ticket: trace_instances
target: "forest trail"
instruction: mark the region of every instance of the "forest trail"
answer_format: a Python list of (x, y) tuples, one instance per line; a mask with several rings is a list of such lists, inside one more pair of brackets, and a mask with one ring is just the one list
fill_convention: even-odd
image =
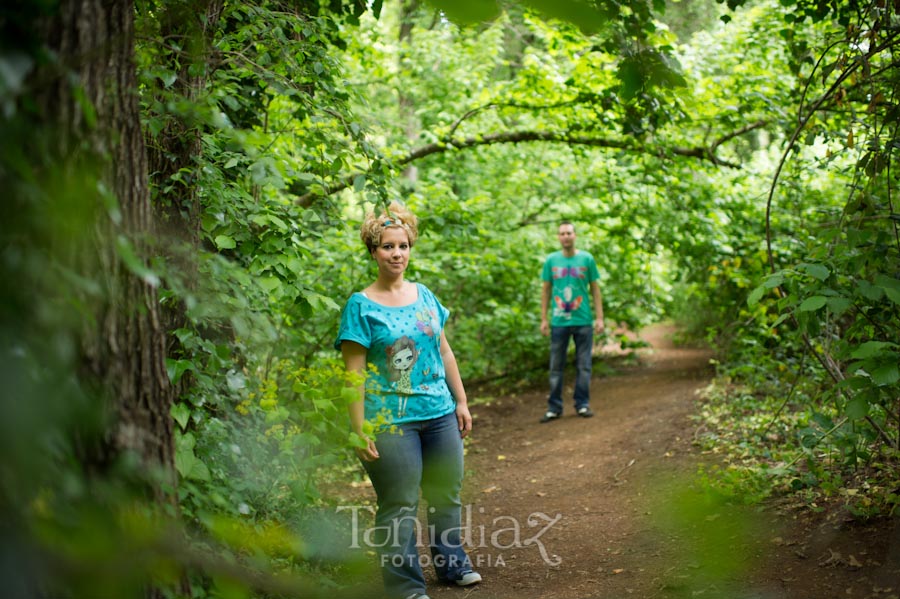
[(432, 598), (501, 599), (589, 599), (710, 597), (726, 599), (767, 598), (898, 597), (900, 591), (900, 526), (848, 527), (839, 519), (780, 516), (777, 511), (730, 507), (714, 502), (693, 484), (700, 463), (712, 463), (712, 456), (701, 456), (691, 442), (697, 426), (691, 419), (698, 391), (713, 377), (707, 351), (675, 347), (671, 341), (672, 327), (654, 326), (640, 335), (652, 348), (640, 351), (639, 364), (610, 377), (592, 380), (593, 419), (574, 416), (569, 386), (563, 419), (544, 424), (537, 422), (545, 409), (545, 392), (541, 390), (474, 406), (475, 426), (469, 445), (463, 503), (471, 557), (485, 581), (467, 589), (428, 584)]

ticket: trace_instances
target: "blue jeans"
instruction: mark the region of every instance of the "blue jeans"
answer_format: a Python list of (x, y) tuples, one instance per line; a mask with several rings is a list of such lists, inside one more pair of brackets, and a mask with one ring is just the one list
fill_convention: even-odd
[[(372, 462), (363, 462), (377, 495), (376, 527), (372, 536), (387, 593), (390, 598), (404, 598), (413, 593), (425, 593), (425, 584), (417, 544), (420, 534), (430, 547), (432, 563), (439, 580), (454, 581), (473, 568), (462, 546), (460, 493), (463, 475), (463, 447), (455, 412), (436, 419), (399, 424), (395, 433), (381, 433), (375, 439), (380, 458)], [(428, 508), (428, 528), (421, 527), (416, 519), (420, 487)]]
[(548, 401), (548, 411), (558, 414), (562, 414), (563, 410), (562, 392), (563, 388), (563, 378), (570, 339), (574, 338), (576, 353), (575, 362), (577, 372), (574, 393), (574, 402), (576, 411), (583, 407), (588, 407), (590, 398), (590, 386), (592, 362), (593, 328), (589, 326), (551, 327), (550, 373), (550, 393)]

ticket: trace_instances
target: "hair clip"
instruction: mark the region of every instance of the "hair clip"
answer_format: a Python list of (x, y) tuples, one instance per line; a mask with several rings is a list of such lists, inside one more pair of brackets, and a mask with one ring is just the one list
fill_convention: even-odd
[(383, 227), (386, 227), (392, 225), (393, 223), (392, 221), (388, 219), (389, 220), (385, 220), (382, 224)]

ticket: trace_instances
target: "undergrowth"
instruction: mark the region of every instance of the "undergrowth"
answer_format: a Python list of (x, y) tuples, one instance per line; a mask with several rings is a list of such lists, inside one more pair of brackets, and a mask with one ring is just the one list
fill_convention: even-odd
[(796, 392), (789, 399), (736, 383), (728, 377), (720, 376), (703, 390), (696, 418), (695, 444), (714, 459), (714, 464), (701, 467), (700, 480), (705, 487), (737, 503), (754, 504), (773, 497), (790, 498), (802, 507), (815, 511), (841, 505), (854, 517), (862, 519), (894, 515), (900, 512), (900, 451), (876, 440), (854, 421), (841, 417), (839, 410), (812, 404), (804, 391)]

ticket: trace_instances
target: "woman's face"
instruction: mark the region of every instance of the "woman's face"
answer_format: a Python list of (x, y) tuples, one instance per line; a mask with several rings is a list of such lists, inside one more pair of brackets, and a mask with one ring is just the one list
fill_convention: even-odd
[(381, 274), (392, 276), (402, 275), (408, 265), (411, 248), (406, 230), (401, 227), (390, 227), (383, 230), (380, 243), (372, 253)]

